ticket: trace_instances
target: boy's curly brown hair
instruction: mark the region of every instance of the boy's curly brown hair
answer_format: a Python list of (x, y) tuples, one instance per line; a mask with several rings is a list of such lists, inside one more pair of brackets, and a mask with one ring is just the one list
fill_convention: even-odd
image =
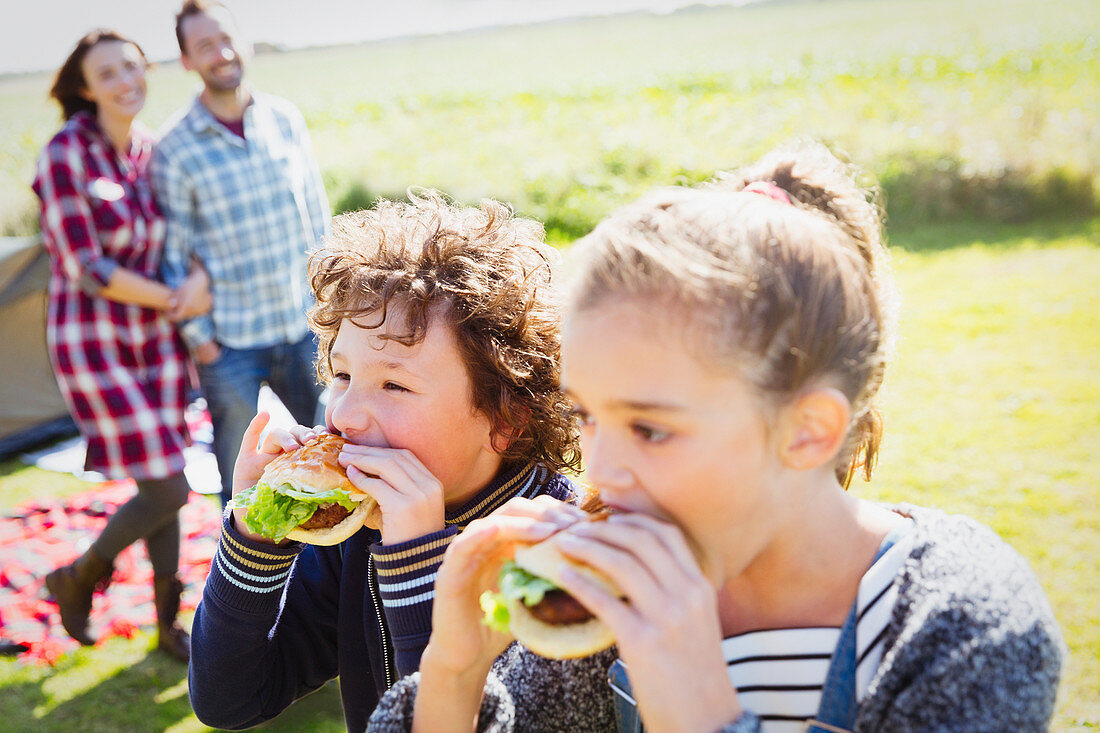
[(422, 341), (431, 317), (438, 313), (452, 328), (472, 384), (471, 404), (490, 419), (495, 445), (506, 446), (500, 453), (504, 460), (538, 461), (554, 470), (580, 466), (577, 426), (560, 388), (559, 310), (552, 289), (552, 265), (559, 259), (557, 251), (545, 243), (543, 227), (536, 221), (515, 217), (508, 206), (486, 199), (477, 208), (454, 205), (436, 190), (409, 191), (410, 202), (381, 201), (373, 208), (335, 217), (332, 237), (310, 257), (309, 274), (317, 301), (308, 316), (321, 345), (317, 371), (323, 382), (331, 382), (331, 348), (341, 323), (346, 317), (365, 327), (376, 327), (385, 322), (390, 305), (397, 301), (407, 310), (404, 331), (387, 336), (407, 345)]

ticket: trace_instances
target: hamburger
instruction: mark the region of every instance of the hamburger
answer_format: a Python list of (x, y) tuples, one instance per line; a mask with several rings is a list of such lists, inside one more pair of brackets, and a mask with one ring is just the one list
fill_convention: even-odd
[(609, 628), (558, 585), (563, 570), (568, 567), (615, 596), (622, 597), (622, 591), (606, 576), (563, 555), (552, 537), (539, 543), (517, 548), (513, 559), (502, 566), (498, 592), (487, 591), (480, 599), (486, 615), (484, 622), (498, 631), (509, 632), (521, 643), (535, 653), (548, 658), (564, 659), (588, 656), (612, 645), (615, 640)]
[(376, 529), (380, 527), (380, 511), (375, 500), (355, 487), (337, 460), (346, 439), (335, 435), (326, 434), (309, 441), (296, 450), (282, 454), (267, 465), (258, 483), (234, 497), (228, 506), (232, 508), (246, 508), (245, 525), (251, 531), (278, 542), (286, 538), (315, 545), (335, 545), (348, 538), (365, 525)]

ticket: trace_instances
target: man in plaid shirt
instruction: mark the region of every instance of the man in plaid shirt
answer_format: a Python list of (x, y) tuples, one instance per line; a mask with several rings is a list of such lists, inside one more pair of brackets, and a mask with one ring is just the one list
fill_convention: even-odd
[(244, 431), (256, 410), (259, 388), (266, 382), (300, 424), (313, 425), (320, 388), (314, 371), (315, 345), (304, 316), (311, 299), (306, 270), (308, 254), (330, 230), (330, 209), (303, 117), (291, 102), (255, 91), (243, 82), (244, 64), (250, 56), (227, 9), (219, 3), (187, 0), (176, 18), (176, 30), (183, 66), (201, 76), (204, 87), (193, 103), (166, 124), (150, 167), (158, 199), (169, 221), (162, 269), (167, 284), (177, 286), (186, 276), (192, 260), (199, 260), (209, 273), (214, 306), (209, 314), (186, 322), (180, 330), (194, 358), (213, 422), (215, 455), (221, 476), (223, 502), (231, 497), (232, 468)]

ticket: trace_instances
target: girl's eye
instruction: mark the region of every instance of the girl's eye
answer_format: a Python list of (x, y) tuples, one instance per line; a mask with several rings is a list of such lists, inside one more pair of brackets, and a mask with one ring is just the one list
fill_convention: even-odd
[(338, 371), (333, 372), (333, 382), (339, 382), (348, 381), (350, 378), (346, 372)]
[(387, 382), (383, 385), (383, 389), (387, 391), (405, 392), (409, 392), (410, 390), (396, 383), (392, 382)]
[(570, 411), (573, 418), (582, 426), (587, 426), (591, 424), (592, 420), (588, 412), (581, 408), (577, 407), (573, 407)]
[(669, 437), (670, 433), (664, 430), (643, 424), (636, 423), (631, 426), (631, 429), (642, 441), (650, 443), (659, 443), (664, 441)]

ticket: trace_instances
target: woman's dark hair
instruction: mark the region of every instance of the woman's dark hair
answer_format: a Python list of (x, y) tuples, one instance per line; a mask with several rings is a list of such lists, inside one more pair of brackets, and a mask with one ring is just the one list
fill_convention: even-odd
[(84, 35), (59, 69), (52, 85), (49, 96), (61, 105), (63, 119), (68, 119), (78, 112), (87, 111), (93, 114), (97, 113), (97, 104), (83, 97), (81, 92), (88, 87), (83, 74), (82, 63), (89, 51), (100, 43), (110, 41), (126, 43), (134, 46), (145, 60), (145, 55), (140, 46), (130, 38), (116, 31), (108, 29), (96, 29)]

